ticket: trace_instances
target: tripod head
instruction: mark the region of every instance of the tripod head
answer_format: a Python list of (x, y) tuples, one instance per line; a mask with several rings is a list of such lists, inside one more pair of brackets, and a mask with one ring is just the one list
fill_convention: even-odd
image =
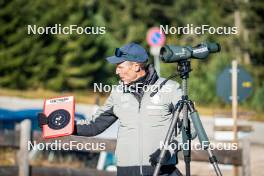
[(188, 60), (183, 60), (179, 62), (178, 63), (177, 68), (177, 72), (178, 72), (180, 77), (182, 78), (180, 79), (185, 79), (189, 78), (189, 73), (192, 71), (191, 66), (191, 62)]

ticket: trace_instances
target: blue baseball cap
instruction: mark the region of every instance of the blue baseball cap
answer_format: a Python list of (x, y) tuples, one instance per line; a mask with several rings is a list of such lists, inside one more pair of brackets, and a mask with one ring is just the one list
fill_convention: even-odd
[(139, 45), (135, 43), (130, 43), (125, 45), (120, 48), (116, 48), (115, 52), (115, 56), (107, 57), (106, 59), (109, 63), (113, 64), (117, 64), (125, 61), (140, 62), (140, 63), (147, 62), (148, 58), (148, 55), (145, 49)]

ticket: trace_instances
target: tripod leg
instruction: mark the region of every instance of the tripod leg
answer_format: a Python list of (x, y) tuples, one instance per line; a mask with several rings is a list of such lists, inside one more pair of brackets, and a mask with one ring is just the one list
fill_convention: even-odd
[(165, 155), (166, 149), (167, 148), (163, 147), (168, 145), (173, 134), (173, 130), (174, 130), (176, 124), (179, 117), (180, 112), (183, 106), (183, 103), (181, 102), (179, 103), (177, 103), (176, 108), (174, 112), (172, 117), (172, 121), (170, 125), (167, 133), (165, 139), (164, 144), (161, 150), (157, 165), (156, 166), (154, 171), (153, 176), (158, 176), (160, 169), (162, 161)]
[(182, 135), (183, 141), (182, 141), (184, 146), (187, 144), (187, 149), (184, 148), (186, 147), (183, 147), (183, 153), (185, 165), (185, 170), (186, 176), (190, 176), (190, 168), (191, 156), (191, 152), (190, 148), (191, 144), (191, 140), (188, 139), (188, 136), (186, 131), (185, 130), (184, 128), (182, 131)]
[(218, 176), (222, 176), (222, 174), (217, 162), (217, 160), (214, 154), (213, 155), (213, 151), (209, 149), (207, 149), (209, 157), (210, 162), (213, 166), (216, 174)]
[(209, 147), (210, 143), (208, 138), (201, 121), (198, 113), (194, 108), (193, 104), (191, 102), (189, 105), (189, 108), (191, 112), (191, 117), (193, 124), (198, 136), (199, 140), (200, 143), (203, 149), (203, 150), (207, 150), (207, 151), (209, 155), (209, 160), (213, 166), (216, 174), (218, 176), (222, 176), (222, 174), (218, 166), (217, 160), (213, 153), (213, 152)]
[(183, 147), (183, 153), (185, 165), (186, 172), (186, 176), (190, 176), (191, 175), (190, 171), (191, 153), (191, 138), (190, 123), (190, 119), (189, 121), (188, 116), (187, 105), (184, 105), (183, 110), (183, 116), (182, 133), (182, 142), (185, 147), (187, 143), (187, 148)]

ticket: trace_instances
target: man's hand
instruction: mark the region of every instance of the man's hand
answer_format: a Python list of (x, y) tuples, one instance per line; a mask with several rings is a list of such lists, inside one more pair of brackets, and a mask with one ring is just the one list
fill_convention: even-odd
[[(161, 151), (160, 149), (157, 149), (154, 153), (150, 155), (150, 157), (149, 161), (154, 168), (158, 162)], [(171, 157), (170, 151), (168, 149), (167, 151), (166, 149), (165, 154), (161, 163), (162, 164), (166, 163)]]
[(38, 125), (41, 129), (43, 127), (41, 126), (48, 124), (48, 120), (47, 116), (43, 113), (41, 112), (40, 114), (39, 112), (37, 116), (38, 120)]
[[(162, 164), (163, 164), (170, 160), (172, 156), (171, 153), (177, 154), (176, 155), (176, 157), (179, 150), (180, 150), (178, 144), (179, 143), (175, 140), (172, 140), (169, 145), (174, 145), (174, 150), (172, 151), (167, 150), (166, 149), (165, 154), (161, 163)], [(159, 157), (161, 150), (159, 149), (157, 150), (152, 154), (150, 156), (150, 160), (149, 160), (151, 164), (151, 165), (155, 167), (158, 162)]]

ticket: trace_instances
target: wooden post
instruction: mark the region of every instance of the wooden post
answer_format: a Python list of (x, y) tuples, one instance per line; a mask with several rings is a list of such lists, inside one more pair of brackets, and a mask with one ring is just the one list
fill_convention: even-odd
[[(238, 31), (237, 36), (239, 37), (241, 33), (241, 21), (240, 12), (239, 10), (235, 10), (234, 13), (234, 24), (237, 28)], [(237, 61), (241, 62), (241, 50), (239, 46), (235, 46), (234, 49), (236, 57), (236, 59)]]
[(29, 164), (28, 153), (29, 153), (28, 146), (28, 141), (30, 141), (31, 137), (31, 121), (28, 119), (22, 120), (20, 129), (21, 130), (20, 135), (20, 148), (18, 154), (19, 173), (19, 176), (29, 176), (30, 172)]
[[(237, 77), (238, 71), (237, 66), (237, 62), (238, 61), (234, 60), (232, 62), (232, 116), (234, 121), (233, 128), (234, 137), (233, 138), (234, 142), (237, 143), (238, 138), (237, 133), (237, 115), (238, 115), (237, 111), (238, 107), (237, 92)], [(238, 167), (234, 166), (234, 175), (237, 176), (238, 174)]]
[(242, 176), (249, 176), (251, 175), (250, 166), (251, 168), (250, 163), (250, 143), (249, 139), (246, 138), (242, 140), (242, 148), (243, 146), (242, 151)]
[(238, 61), (234, 60), (232, 62), (232, 115), (234, 122), (233, 128), (234, 136), (234, 142), (237, 142), (237, 113), (238, 106), (237, 93), (237, 62)]
[(107, 155), (107, 152), (103, 151), (101, 152), (100, 153), (97, 165), (97, 170), (103, 170), (104, 168), (105, 163)]

